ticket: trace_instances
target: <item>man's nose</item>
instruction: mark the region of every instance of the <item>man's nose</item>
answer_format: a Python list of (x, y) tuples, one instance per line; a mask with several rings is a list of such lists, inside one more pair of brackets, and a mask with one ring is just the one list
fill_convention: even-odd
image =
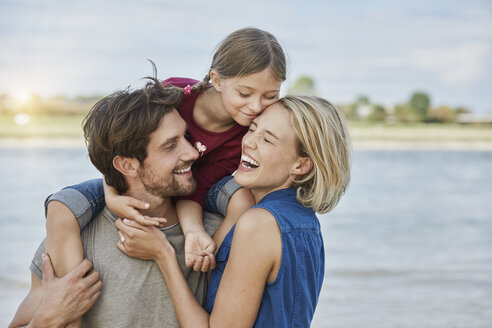
[(184, 161), (195, 160), (199, 157), (199, 153), (198, 152), (193, 146), (190, 142), (186, 141), (186, 149), (183, 155), (183, 159)]

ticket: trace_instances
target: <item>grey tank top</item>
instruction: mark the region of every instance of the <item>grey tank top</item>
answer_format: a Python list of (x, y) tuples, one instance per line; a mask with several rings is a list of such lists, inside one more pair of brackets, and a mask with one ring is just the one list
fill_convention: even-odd
[[(113, 226), (116, 218), (106, 207), (82, 232), (82, 239), (84, 247), (85, 255), (93, 264), (95, 269), (100, 272), (103, 283), (103, 287), (101, 296), (91, 309), (82, 317), (82, 327), (179, 327), (173, 304), (164, 279), (158, 267), (155, 262), (136, 259), (129, 257), (117, 249), (116, 244), (118, 240), (117, 229)], [(162, 229), (176, 251), (177, 259), (190, 288), (200, 304), (204, 303), (207, 287), (206, 274), (187, 268), (184, 263), (184, 238), (180, 225), (176, 225)], [(212, 235), (220, 224), (223, 218), (219, 215), (206, 212), (204, 216), (204, 224), (208, 233)], [(42, 280), (41, 266), (42, 262), (41, 255), (44, 251), (45, 241), (38, 249), (29, 269)]]

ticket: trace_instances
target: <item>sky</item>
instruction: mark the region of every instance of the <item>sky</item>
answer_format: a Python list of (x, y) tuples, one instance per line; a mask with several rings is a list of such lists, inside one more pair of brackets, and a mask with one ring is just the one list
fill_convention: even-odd
[(211, 1), (91, 0), (80, 1), (24, 0), (0, 0), (0, 92), (19, 97), (34, 93), (44, 96), (104, 95), (130, 86), (135, 88), (143, 86), (142, 78), (153, 73), (147, 58), (156, 63), (160, 80), (174, 75), (201, 79), (208, 71), (215, 46), (232, 31), (250, 25), (269, 31), (277, 37), (288, 56), (288, 78), (283, 87), (283, 93), (299, 76), (308, 75), (314, 79), (318, 94), (335, 103), (350, 103), (360, 95), (368, 96), (371, 102), (389, 106), (407, 101), (413, 92), (422, 91), (430, 94), (432, 106), (466, 107), (475, 112), (492, 112), (492, 0), (425, 0), (401, 1), (397, 0), (349, 1), (317, 0), (292, 1), (288, 0)]

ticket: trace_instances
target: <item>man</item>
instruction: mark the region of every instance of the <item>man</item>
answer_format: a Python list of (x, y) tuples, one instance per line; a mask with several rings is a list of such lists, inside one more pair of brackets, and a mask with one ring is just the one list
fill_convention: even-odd
[[(180, 95), (176, 90), (163, 88), (157, 80), (147, 83), (145, 88), (131, 92), (121, 91), (106, 97), (96, 104), (86, 118), (84, 131), (91, 161), (105, 177), (107, 183), (115, 188), (122, 194), (134, 197), (151, 205), (144, 215), (152, 217), (165, 217), (168, 221), (162, 230), (176, 250), (178, 260), (190, 287), (199, 301), (203, 302), (206, 292), (206, 274), (186, 267), (184, 256), (184, 237), (178, 222), (175, 207), (171, 197), (190, 194), (197, 188), (190, 169), (199, 154), (186, 139), (187, 125), (175, 108), (179, 105)], [(84, 253), (100, 274), (104, 287), (100, 297), (94, 305), (82, 318), (82, 325), (94, 327), (178, 327), (176, 315), (163, 276), (154, 261), (144, 261), (128, 257), (117, 249), (116, 244), (120, 240), (115, 227), (116, 216), (106, 208), (82, 231)], [(41, 245), (31, 267), (33, 273), (31, 290), (14, 317), (10, 327), (25, 325), (41, 326), (54, 318), (65, 324), (81, 316), (84, 310), (94, 303), (98, 296), (98, 275), (93, 272), (84, 277), (91, 264), (86, 260), (67, 276), (59, 280), (54, 277), (48, 257), (44, 256), (43, 272), (39, 269), (45, 245)], [(204, 220), (205, 229), (211, 234), (216, 230), (222, 219), (219, 215), (206, 214)], [(65, 309), (77, 309), (65, 315), (65, 321), (59, 318), (61, 306), (49, 306), (45, 303), (56, 302), (57, 295), (67, 304)], [(79, 298), (57, 293), (63, 286), (80, 294)], [(42, 273), (49, 275), (42, 278)]]

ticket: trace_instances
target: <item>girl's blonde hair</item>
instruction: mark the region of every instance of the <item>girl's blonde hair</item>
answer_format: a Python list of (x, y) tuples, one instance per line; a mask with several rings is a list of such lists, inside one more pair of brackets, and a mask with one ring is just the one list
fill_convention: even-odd
[(299, 96), (286, 96), (278, 101), (291, 113), (291, 123), (298, 139), (298, 154), (303, 157), (309, 157), (313, 163), (313, 168), (306, 174), (297, 178), (294, 185), (298, 186), (297, 195), (298, 201), (305, 206), (312, 208), (315, 212), (326, 213), (334, 208), (345, 191), (349, 183), (351, 166), (351, 142), (343, 116), (331, 103), (319, 97)]
[[(248, 27), (233, 32), (217, 45), (209, 71), (202, 81), (190, 87), (189, 92), (206, 89), (210, 80), (210, 70), (216, 70), (222, 78), (238, 77), (244, 76), (260, 72), (269, 67), (274, 76), (281, 82), (285, 81), (286, 77), (286, 58), (283, 49), (275, 37), (268, 32), (256, 28)], [(182, 92), (186, 92), (185, 88), (175, 87)]]

